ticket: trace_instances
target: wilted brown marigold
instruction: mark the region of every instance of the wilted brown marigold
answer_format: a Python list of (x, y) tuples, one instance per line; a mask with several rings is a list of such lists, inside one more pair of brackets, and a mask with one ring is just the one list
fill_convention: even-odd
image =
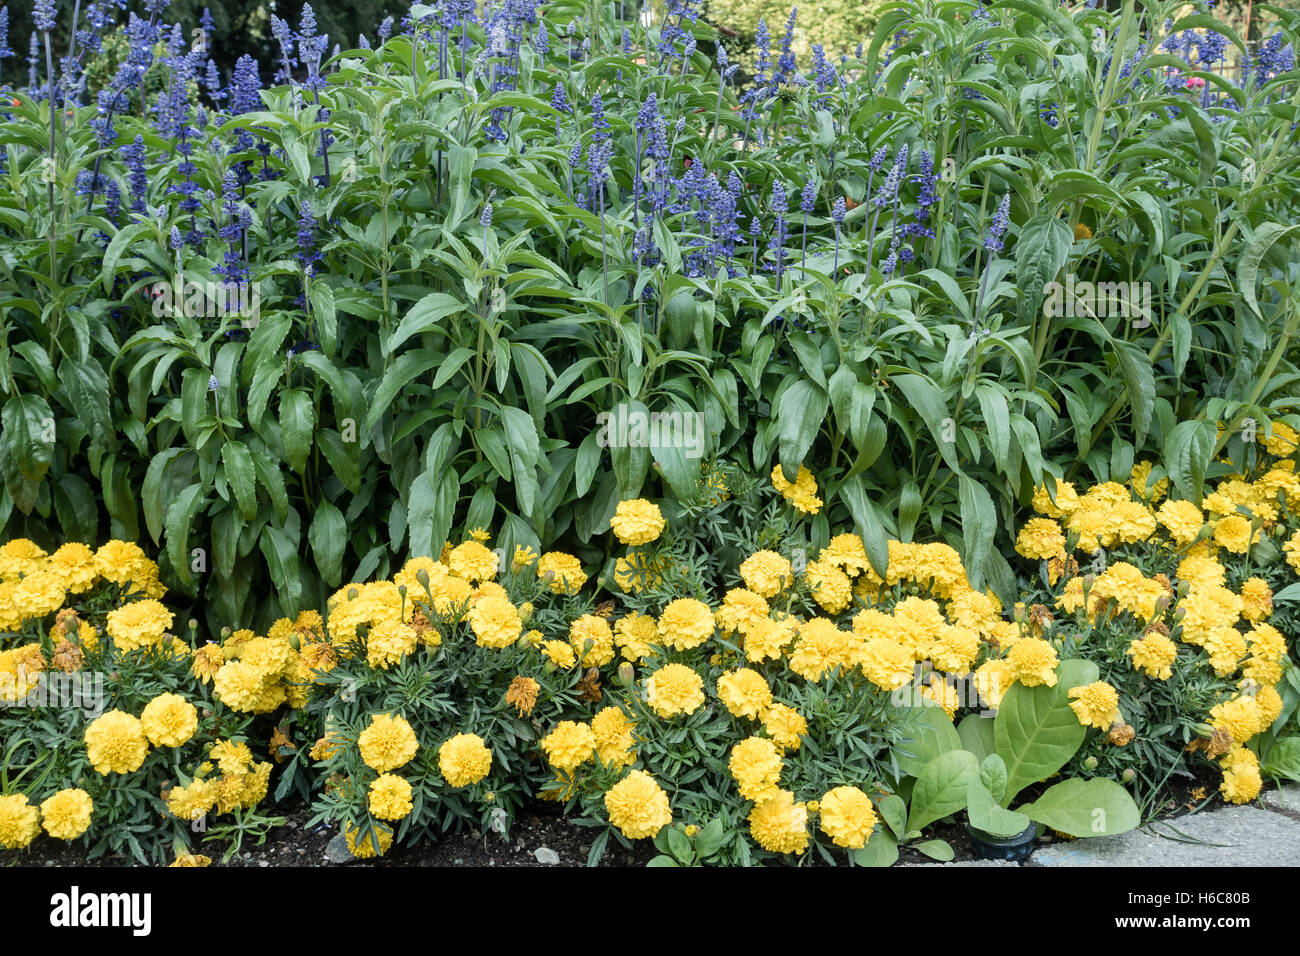
[(80, 647), (65, 638), (55, 646), (52, 658), (52, 663), (55, 668), (65, 673), (71, 673), (79, 670), (82, 666), (84, 657)]
[(1209, 740), (1202, 744), (1206, 752), (1206, 756), (1212, 759), (1216, 759), (1231, 750), (1234, 743), (1231, 733), (1225, 728), (1217, 728)]
[(1143, 632), (1144, 637), (1148, 636), (1153, 633), (1157, 633), (1164, 637), (1168, 637), (1170, 632), (1168, 627), (1164, 622), (1156, 620), (1147, 625)]
[(520, 675), (513, 679), (507, 690), (505, 699), (507, 704), (515, 707), (520, 717), (526, 717), (531, 713), (536, 703), (539, 690), (539, 685), (533, 678)]
[(1032, 635), (1036, 638), (1041, 638), (1043, 633), (1054, 619), (1053, 614), (1044, 604), (1034, 604), (1029, 608), (1028, 619)]
[(1135, 736), (1135, 731), (1133, 727), (1127, 723), (1120, 721), (1116, 721), (1111, 727), (1108, 732), (1108, 739), (1110, 743), (1118, 747), (1122, 747), (1132, 742)]

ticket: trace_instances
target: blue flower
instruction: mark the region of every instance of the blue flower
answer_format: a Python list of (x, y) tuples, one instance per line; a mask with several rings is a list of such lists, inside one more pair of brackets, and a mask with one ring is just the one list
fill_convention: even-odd
[(32, 12), (32, 18), (35, 29), (42, 32), (48, 32), (54, 29), (56, 21), (56, 12), (54, 0), (35, 0)]
[(984, 241), (984, 248), (993, 252), (1000, 252), (1004, 249), (1002, 239), (1009, 226), (1009, 206), (1010, 198), (1008, 193), (1003, 196), (995, 212), (993, 219), (990, 224), (988, 234)]
[(846, 215), (846, 202), (844, 197), (840, 196), (835, 199), (832, 208), (832, 219), (836, 226), (842, 225)]
[(815, 207), (816, 193), (816, 188), (813, 181), (809, 180), (804, 186), (801, 191), (800, 210), (806, 214), (812, 213)]

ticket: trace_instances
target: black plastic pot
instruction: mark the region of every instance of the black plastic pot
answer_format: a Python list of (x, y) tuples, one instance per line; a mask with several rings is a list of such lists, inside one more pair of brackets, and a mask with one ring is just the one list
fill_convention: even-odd
[(974, 855), (979, 859), (1000, 860), (1019, 862), (1026, 860), (1034, 849), (1037, 833), (1037, 826), (1032, 824), (1019, 835), (1008, 838), (1001, 838), (993, 836), (968, 825), (967, 829)]

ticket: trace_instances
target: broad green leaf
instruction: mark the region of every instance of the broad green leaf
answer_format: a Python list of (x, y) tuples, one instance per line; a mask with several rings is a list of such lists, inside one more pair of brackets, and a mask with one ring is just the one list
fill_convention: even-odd
[(1018, 835), (1026, 830), (1030, 825), (1030, 819), (1021, 813), (1008, 810), (999, 806), (993, 796), (979, 778), (973, 778), (968, 782), (967, 803), (967, 813), (971, 826), (991, 836), (1004, 839)]
[(914, 707), (908, 709), (908, 722), (903, 725), (903, 737), (894, 749), (900, 769), (909, 776), (917, 776), (935, 758), (948, 752), (961, 749), (961, 740), (951, 721), (943, 710), (937, 707)]
[(226, 479), (234, 493), (237, 505), (242, 516), (249, 521), (255, 519), (258, 509), (256, 490), (256, 475), (251, 453), (242, 442), (232, 440), (225, 443), (222, 449), (222, 457)]
[(973, 754), (963, 750), (953, 750), (936, 757), (926, 764), (918, 776), (912, 792), (908, 831), (923, 829), (926, 825), (962, 810), (966, 806), (968, 782), (978, 778), (978, 763)]
[(1058, 665), (1056, 686), (1028, 687), (1017, 681), (1006, 691), (1000, 703), (994, 725), (996, 750), (1007, 766), (1007, 787), (1001, 802), (1006, 806), (1026, 786), (1047, 779), (1063, 767), (1083, 743), (1086, 731), (1069, 705), (1068, 689), (1097, 681), (1098, 671), (1096, 664), (1085, 660), (1063, 660)]
[(1121, 785), (1112, 780), (1098, 777), (1086, 780), (1078, 778), (1066, 780), (1047, 789), (1039, 799), (1018, 808), (1026, 817), (1074, 837), (1089, 837), (1111, 835), (1135, 829), (1141, 821), (1139, 809), (1131, 796)]
[(314, 443), (315, 407), (310, 396), (302, 389), (287, 389), (280, 394), (280, 435), (290, 467), (299, 474), (305, 473), (308, 458)]
[(779, 428), (779, 454), (780, 464), (788, 480), (793, 481), (805, 459), (826, 417), (829, 403), (827, 392), (817, 384), (799, 376), (783, 392), (779, 401), (776, 418)]
[(342, 561), (348, 538), (347, 523), (341, 511), (330, 502), (322, 501), (317, 504), (309, 530), (308, 537), (319, 573), (329, 587), (339, 587), (342, 579)]
[(894, 838), (882, 829), (878, 828), (869, 837), (865, 847), (850, 851), (855, 865), (867, 867), (890, 867), (898, 860), (898, 846)]

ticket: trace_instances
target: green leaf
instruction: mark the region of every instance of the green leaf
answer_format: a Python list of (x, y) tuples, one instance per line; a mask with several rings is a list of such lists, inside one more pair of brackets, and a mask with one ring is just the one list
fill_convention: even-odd
[(55, 420), (46, 399), (38, 395), (29, 393), (15, 395), (9, 398), (0, 412), (0, 420), (10, 452), (20, 473), (30, 481), (40, 483), (52, 463), (55, 443)]
[[(1018, 293), (1017, 312), (1020, 322), (1029, 322), (1042, 307), (1045, 285), (1055, 280), (1065, 266), (1073, 241), (1073, 230), (1065, 221), (1054, 216), (1035, 216), (1022, 226), (1015, 247), (1016, 269), (1016, 282)], [(1055, 201), (1062, 186), (1058, 180), (1053, 197)]]
[(1030, 819), (1074, 837), (1089, 837), (1111, 835), (1128, 831), (1137, 827), (1141, 821), (1139, 809), (1127, 791), (1115, 781), (1099, 777), (1086, 780), (1077, 778), (1066, 780), (1047, 789), (1038, 800), (1020, 807), (1020, 812)]
[(1007, 788), (1001, 803), (1006, 805), (1026, 786), (1047, 779), (1063, 767), (1083, 743), (1086, 732), (1069, 706), (1068, 689), (1097, 681), (1098, 671), (1096, 664), (1083, 660), (1064, 660), (1058, 664), (1056, 686), (1027, 687), (1017, 681), (1003, 695), (994, 724), (996, 750), (1007, 766)]
[(888, 794), (880, 799), (876, 806), (881, 817), (893, 832), (900, 840), (904, 838), (906, 831), (906, 821), (907, 807), (905, 801), (896, 794)]
[(1238, 260), (1237, 275), (1237, 284), (1243, 299), (1250, 310), (1259, 318), (1263, 318), (1257, 299), (1257, 286), (1260, 264), (1264, 256), (1274, 243), (1286, 235), (1300, 231), (1300, 224), (1285, 225), (1275, 222), (1266, 222), (1258, 227)]
[(960, 510), (964, 551), (963, 558), (972, 588), (980, 591), (984, 588), (987, 569), (987, 557), (993, 547), (993, 541), (997, 526), (997, 515), (993, 501), (983, 484), (962, 473), (959, 477)]
[(980, 782), (994, 800), (1002, 801), (1006, 788), (1008, 775), (1006, 765), (1002, 758), (997, 753), (989, 753), (980, 763)]
[(433, 350), (417, 350), (400, 355), (386, 370), (369, 402), (370, 407), (363, 421), (363, 431), (369, 431), (382, 416), (388, 412), (395, 397), (409, 385), (417, 376), (422, 375), (447, 360), (448, 356)]
[(320, 575), (330, 587), (338, 587), (342, 580), (342, 562), (348, 538), (347, 523), (341, 511), (327, 500), (317, 504), (308, 533), (308, 538)]
[(233, 440), (227, 442), (222, 449), (222, 456), (225, 476), (233, 491), (240, 513), (249, 522), (255, 518), (258, 510), (255, 469), (251, 454), (246, 446), (241, 442)]
[(895, 375), (892, 383), (898, 386), (911, 406), (918, 414), (931, 433), (940, 455), (951, 470), (960, 475), (962, 471), (957, 456), (956, 443), (945, 438), (946, 422), (951, 420), (951, 413), (944, 401), (941, 392), (933, 383), (923, 376), (911, 373)]
[(967, 801), (967, 813), (971, 826), (991, 836), (1004, 839), (1018, 835), (1026, 830), (1030, 825), (1030, 819), (1021, 813), (1004, 809), (997, 804), (994, 797), (978, 778), (973, 778), (968, 782)]
[(908, 722), (902, 726), (904, 735), (895, 748), (899, 768), (908, 776), (918, 776), (933, 759), (948, 752), (962, 749), (961, 740), (951, 721), (940, 707), (912, 707), (908, 713)]
[(174, 572), (187, 588), (193, 585), (189, 547), (189, 537), (195, 518), (205, 499), (203, 486), (197, 482), (188, 486), (177, 495), (168, 508), (164, 525), (167, 553)]
[(532, 417), (523, 409), (502, 404), (498, 409), (504, 425), (514, 479), (516, 497), (520, 512), (528, 521), (532, 518), (538, 491), (537, 472), (540, 452), (538, 434)]
[(779, 401), (776, 415), (779, 431), (779, 452), (780, 464), (788, 480), (793, 481), (825, 419), (829, 404), (829, 396), (825, 390), (810, 380), (801, 377), (796, 379), (784, 390)]
[(267, 525), (259, 538), (259, 546), (266, 560), (274, 590), (275, 598), (284, 616), (295, 617), (301, 608), (302, 590), (298, 559), (298, 542), (282, 529)]
[(921, 830), (928, 824), (962, 810), (966, 806), (968, 782), (978, 778), (978, 762), (972, 753), (962, 750), (952, 750), (930, 760), (917, 777), (912, 794), (908, 830)]
[(716, 853), (722, 846), (725, 839), (725, 829), (721, 818), (715, 817), (696, 834), (695, 841), (695, 851), (697, 859), (704, 860)]
[(104, 251), (100, 273), (101, 281), (105, 294), (111, 296), (113, 286), (117, 271), (117, 264), (128, 247), (138, 236), (156, 227), (153, 221), (136, 222), (124, 227), (113, 236)]
[(1262, 768), (1263, 773), (1274, 778), (1282, 777), (1295, 781), (1300, 781), (1300, 737), (1291, 736), (1277, 740), (1268, 750)]
[[(389, 339), (387, 346), (389, 353), (393, 352), (409, 338), (438, 327), (443, 320), (466, 307), (462, 301), (444, 292), (435, 292), (424, 296), (411, 307)], [(465, 349), (469, 354), (473, 354), (472, 350)]]
[(995, 751), (994, 736), (994, 720), (990, 717), (986, 717), (971, 713), (965, 716), (957, 726), (957, 731), (963, 747), (977, 756), (981, 761)]
[(296, 473), (303, 474), (314, 442), (315, 417), (316, 411), (311, 397), (302, 389), (288, 389), (280, 394), (280, 433), (289, 465)]
[(913, 844), (913, 848), (930, 858), (940, 862), (952, 862), (955, 858), (955, 853), (951, 845), (944, 840), (934, 839)]
[(1195, 502), (1201, 499), (1205, 474), (1217, 436), (1216, 422), (1206, 419), (1183, 421), (1170, 430), (1163, 443), (1163, 458), (1169, 477), (1175, 488), (1181, 496)]
[(878, 829), (869, 837), (865, 846), (860, 849), (850, 851), (856, 865), (867, 867), (890, 867), (898, 860), (898, 847), (895, 839), (882, 829)]
[(682, 863), (690, 865), (694, 859), (694, 850), (691, 840), (678, 825), (672, 825), (668, 828), (667, 839), (670, 851), (675, 858)]

